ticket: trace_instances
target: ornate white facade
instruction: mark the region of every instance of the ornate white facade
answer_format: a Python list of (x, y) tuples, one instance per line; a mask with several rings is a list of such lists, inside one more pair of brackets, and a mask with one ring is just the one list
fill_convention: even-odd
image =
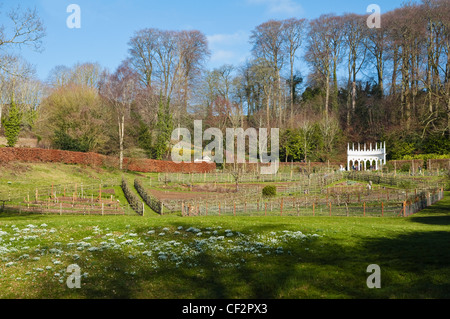
[(384, 144), (380, 142), (381, 143), (376, 143), (374, 148), (371, 142), (368, 147), (366, 144), (362, 145), (359, 142), (356, 149), (354, 142), (350, 148), (350, 143), (348, 144), (347, 159), (347, 171), (356, 170), (377, 170), (382, 168), (382, 165), (386, 164), (386, 145), (385, 141)]

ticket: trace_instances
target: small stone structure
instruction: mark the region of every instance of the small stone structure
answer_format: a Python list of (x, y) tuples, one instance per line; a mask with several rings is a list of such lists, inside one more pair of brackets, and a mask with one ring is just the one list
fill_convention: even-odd
[(386, 164), (386, 143), (381, 143), (376, 143), (374, 148), (371, 142), (368, 147), (365, 143), (362, 146), (359, 142), (356, 149), (354, 142), (350, 148), (350, 143), (348, 144), (347, 155), (347, 171), (356, 170), (360, 171), (373, 170), (378, 170), (382, 168), (382, 166)]

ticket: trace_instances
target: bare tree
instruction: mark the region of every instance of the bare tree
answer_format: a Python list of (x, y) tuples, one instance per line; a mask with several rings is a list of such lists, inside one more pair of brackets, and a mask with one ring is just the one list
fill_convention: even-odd
[(132, 71), (127, 62), (123, 62), (119, 67), (115, 72), (115, 73), (109, 76), (103, 84), (102, 82), (100, 91), (102, 95), (108, 102), (115, 114), (117, 119), (119, 143), (119, 168), (123, 170), (123, 158), (125, 131), (125, 119), (130, 113), (131, 105), (136, 98), (138, 87), (138, 75)]
[(192, 30), (188, 31), (182, 31), (178, 34), (179, 40), (179, 54), (182, 66), (181, 83), (183, 110), (186, 114), (188, 110), (188, 102), (190, 98), (190, 92), (193, 86), (202, 74), (202, 70), (206, 59), (210, 54), (206, 37), (203, 33), (197, 30)]
[[(7, 15), (10, 21), (4, 25), (0, 25), (0, 73), (9, 74), (15, 77), (26, 76), (21, 73), (23, 70), (17, 68), (17, 57), (7, 51), (26, 46), (38, 51), (42, 48), (42, 39), (45, 35), (45, 29), (43, 24), (38, 15), (36, 10), (27, 9), (23, 10), (19, 6), (16, 8), (11, 10)], [(0, 129), (1, 127), (1, 120), (3, 105), (1, 102), (0, 107)]]
[(284, 65), (286, 57), (286, 53), (284, 41), (283, 21), (271, 20), (258, 26), (253, 30), (250, 38), (250, 42), (253, 46), (252, 51), (255, 57), (266, 60), (272, 68), (273, 75), (272, 76), (274, 85), (272, 90), (273, 94), (273, 101), (274, 107), (278, 112), (278, 117), (279, 125), (281, 126), (282, 113), (281, 92), (281, 77), (280, 72)]
[(325, 97), (324, 114), (328, 117), (329, 110), (330, 82), (332, 67), (332, 43), (330, 33), (332, 26), (330, 22), (331, 15), (323, 15), (318, 18), (310, 21), (307, 50), (305, 58), (313, 68), (313, 74), (317, 75), (318, 79), (325, 87)]
[(356, 106), (356, 78), (366, 59), (366, 54), (367, 48), (366, 44), (367, 40), (366, 33), (367, 26), (366, 25), (366, 17), (354, 14), (347, 14), (343, 16), (343, 22), (344, 42), (346, 46), (348, 55), (348, 86), (349, 96), (351, 99), (351, 108), (347, 104), (347, 125), (350, 125), (351, 114), (354, 114)]
[(297, 52), (301, 46), (305, 35), (305, 31), (307, 23), (306, 19), (300, 19), (293, 18), (283, 21), (283, 26), (285, 46), (286, 46), (285, 51), (288, 52), (290, 65), (290, 76), (289, 80), (290, 92), (290, 108), (291, 126), (293, 120), (295, 92), (296, 81), (294, 81), (294, 69), (296, 56)]

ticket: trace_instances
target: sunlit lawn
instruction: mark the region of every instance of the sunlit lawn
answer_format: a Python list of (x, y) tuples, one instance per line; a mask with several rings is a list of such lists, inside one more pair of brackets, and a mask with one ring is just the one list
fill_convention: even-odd
[[(0, 215), (0, 298), (446, 298), (450, 297), (450, 194), (446, 193), (446, 199), (410, 218), (316, 217), (206, 217), (184, 218), (179, 217), (87, 216)], [(366, 284), (367, 266), (375, 263), (381, 267), (381, 289), (369, 289)], [(69, 275), (66, 270), (70, 264), (77, 264), (81, 271), (81, 289), (69, 289), (66, 283)]]

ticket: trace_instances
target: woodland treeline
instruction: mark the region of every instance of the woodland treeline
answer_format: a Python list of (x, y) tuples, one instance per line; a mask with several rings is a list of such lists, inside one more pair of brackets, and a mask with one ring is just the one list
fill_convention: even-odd
[(67, 66), (55, 66), (45, 81), (38, 79), (32, 66), (16, 54), (16, 48), (26, 46), (39, 51), (46, 28), (35, 10), (14, 10), (6, 17), (13, 22), (13, 28), (0, 28), (0, 102), (1, 134), (6, 136), (11, 147), (19, 136), (37, 137), (41, 146), (67, 150), (164, 159), (170, 155), (170, 137), (173, 129), (180, 127), (193, 129), (193, 120), (203, 119), (204, 128), (280, 128), (280, 155), (282, 161), (324, 161), (336, 159), (344, 155), (348, 142), (373, 142), (386, 141), (390, 159), (397, 159), (416, 154), (450, 154), (450, 0), (424, 0), (405, 4), (394, 10), (381, 14), (381, 28), (369, 28), (367, 24), (368, 14), (325, 14), (315, 19), (270, 20), (255, 27), (250, 35), (251, 57), (241, 65), (225, 65), (211, 70), (206, 67), (210, 54), (206, 35), (196, 30), (173, 31), (150, 28), (139, 30), (130, 35), (128, 57), (113, 71), (107, 70), (99, 63), (88, 62)]

